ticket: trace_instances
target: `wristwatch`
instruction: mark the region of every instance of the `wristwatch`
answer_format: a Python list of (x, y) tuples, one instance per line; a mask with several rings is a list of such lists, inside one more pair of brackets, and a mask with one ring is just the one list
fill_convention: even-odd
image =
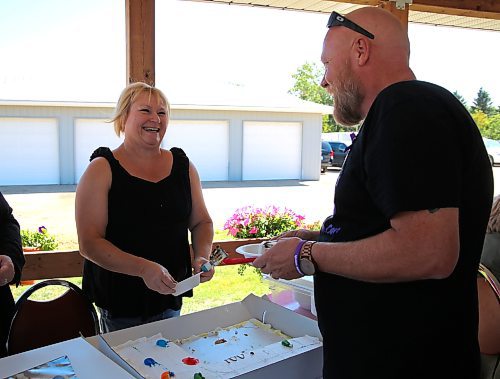
[(317, 270), (317, 265), (312, 256), (312, 246), (317, 242), (307, 241), (302, 247), (299, 257), (299, 266), (301, 271), (306, 275), (314, 275)]

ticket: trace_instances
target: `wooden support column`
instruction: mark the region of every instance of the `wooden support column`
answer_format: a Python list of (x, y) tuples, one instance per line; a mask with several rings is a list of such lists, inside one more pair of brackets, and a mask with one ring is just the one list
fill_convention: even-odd
[(155, 84), (155, 0), (125, 0), (126, 10), (125, 14), (126, 20), (126, 44), (127, 78), (127, 84), (140, 81), (153, 85)]
[(394, 0), (390, 1), (380, 1), (378, 5), (378, 7), (379, 7), (388, 11), (398, 18), (398, 19), (401, 23), (407, 32), (408, 30), (409, 5), (405, 3), (405, 8), (403, 9), (398, 9)]

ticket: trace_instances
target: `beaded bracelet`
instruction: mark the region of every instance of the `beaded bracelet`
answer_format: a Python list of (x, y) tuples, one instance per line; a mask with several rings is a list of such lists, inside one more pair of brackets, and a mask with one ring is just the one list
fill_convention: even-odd
[(300, 240), (300, 241), (296, 247), (294, 253), (294, 261), (296, 269), (299, 274), (303, 276), (305, 275), (301, 270), (299, 264), (299, 258), (302, 247), (307, 241), (305, 240)]

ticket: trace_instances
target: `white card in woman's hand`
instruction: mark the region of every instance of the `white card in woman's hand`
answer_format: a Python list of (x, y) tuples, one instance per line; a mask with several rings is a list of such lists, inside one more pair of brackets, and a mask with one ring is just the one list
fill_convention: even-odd
[(176, 296), (180, 295), (192, 289), (200, 284), (200, 277), (201, 273), (192, 276), (180, 282), (178, 282), (175, 288), (175, 293), (174, 291), (173, 295)]

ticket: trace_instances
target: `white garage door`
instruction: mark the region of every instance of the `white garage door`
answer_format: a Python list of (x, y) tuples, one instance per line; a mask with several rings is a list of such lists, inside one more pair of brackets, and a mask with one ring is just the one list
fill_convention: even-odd
[(123, 140), (114, 133), (113, 123), (110, 123), (103, 119), (76, 119), (75, 122), (75, 178), (77, 184), (89, 163), (89, 159), (93, 151), (99, 147), (104, 146), (108, 147), (112, 150), (119, 146)]
[(166, 149), (174, 146), (182, 148), (196, 167), (202, 181), (224, 181), (228, 180), (229, 128), (227, 121), (171, 120), (162, 144)]
[(59, 163), (58, 123), (56, 119), (0, 118), (0, 185), (21, 185), (60, 184)]
[(243, 159), (242, 176), (243, 180), (301, 179), (302, 124), (295, 122), (244, 122), (243, 129)]

